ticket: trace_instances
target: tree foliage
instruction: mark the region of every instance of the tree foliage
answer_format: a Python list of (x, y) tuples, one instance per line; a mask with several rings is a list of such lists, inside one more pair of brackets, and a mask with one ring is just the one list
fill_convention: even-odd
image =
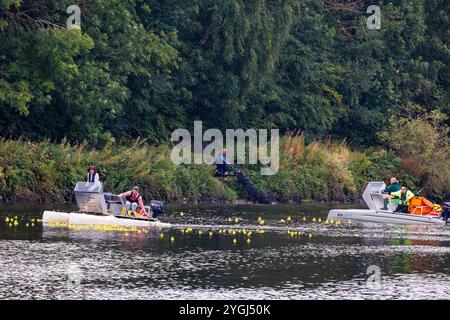
[(247, 127), (291, 129), (298, 128), (305, 131), (307, 139), (328, 135), (345, 138), (351, 145), (368, 146), (380, 143), (377, 135), (389, 125), (389, 117), (403, 106), (420, 105), (429, 112), (435, 109), (450, 116), (449, 89), (449, 1), (439, 0), (377, 1), (382, 13), (381, 30), (369, 30), (366, 26), (367, 16), (366, 9), (373, 1), (355, 0), (342, 1), (332, 0), (114, 0), (81, 1), (81, 30), (69, 30), (64, 26), (68, 16), (65, 9), (73, 2), (66, 0), (0, 0), (0, 135), (4, 137), (25, 137), (37, 140), (46, 138), (57, 141), (65, 137), (74, 142), (86, 140), (93, 146), (115, 140), (127, 142), (139, 136), (151, 142), (160, 142), (170, 138), (170, 132), (176, 128), (191, 128), (193, 120), (202, 119), (207, 127), (226, 128)]

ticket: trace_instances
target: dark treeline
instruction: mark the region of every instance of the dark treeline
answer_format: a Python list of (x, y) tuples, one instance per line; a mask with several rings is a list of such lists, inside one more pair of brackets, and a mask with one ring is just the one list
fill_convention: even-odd
[[(204, 127), (229, 128), (279, 128), (283, 130), (299, 128), (305, 131), (308, 139), (330, 135), (336, 138), (344, 138), (354, 146), (367, 146), (380, 144), (378, 133), (386, 128), (391, 115), (400, 114), (412, 104), (428, 111), (437, 110), (449, 116), (449, 2), (444, 0), (353, 1), (325, 0), (115, 0), (79, 1), (81, 12), (81, 31), (66, 29), (67, 7), (75, 1), (58, 1), (0, 0), (0, 136), (7, 137), (58, 141), (65, 137), (74, 142), (86, 140), (94, 146), (113, 141), (122, 142), (139, 136), (155, 143), (168, 140), (173, 129), (182, 127), (191, 128), (193, 120), (204, 120)], [(381, 30), (369, 30), (366, 26), (368, 15), (365, 10), (373, 3), (381, 7)]]

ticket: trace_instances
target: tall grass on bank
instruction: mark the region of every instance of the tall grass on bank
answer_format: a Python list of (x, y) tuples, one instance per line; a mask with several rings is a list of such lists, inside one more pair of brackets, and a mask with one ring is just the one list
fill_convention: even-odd
[[(47, 141), (36, 143), (21, 140), (0, 140), (0, 198), (9, 201), (72, 201), (74, 182), (86, 179), (86, 169), (88, 165), (94, 165), (98, 168), (106, 190), (116, 193), (129, 189), (134, 185), (140, 186), (146, 199), (160, 199), (172, 202), (231, 201), (246, 196), (242, 189), (232, 178), (225, 182), (214, 177), (214, 166), (200, 165), (174, 165), (170, 158), (171, 147), (167, 145), (152, 147), (141, 141), (137, 141), (127, 146), (114, 145), (110, 144), (98, 149), (88, 147), (84, 144), (74, 146), (65, 141), (55, 145)], [(450, 178), (444, 160), (448, 161), (448, 154), (426, 158), (414, 158), (420, 160), (420, 168), (424, 167), (428, 161), (439, 158), (439, 163), (434, 164), (431, 171), (419, 171), (428, 173), (415, 175), (408, 162), (392, 153), (381, 149), (373, 149), (361, 151), (351, 150), (345, 142), (334, 142), (329, 139), (306, 144), (304, 134), (297, 132), (293, 132), (281, 138), (280, 149), (280, 167), (278, 173), (272, 176), (261, 176), (259, 165), (248, 165), (244, 169), (251, 181), (260, 189), (279, 201), (312, 201), (327, 202), (332, 201), (347, 202), (361, 199), (361, 194), (368, 181), (386, 181), (394, 175), (402, 182), (406, 182), (411, 190), (416, 191), (426, 182), (428, 193), (421, 193), (438, 198), (446, 192)], [(441, 178), (423, 180), (433, 175)]]
[(166, 146), (150, 147), (139, 141), (126, 146), (107, 145), (100, 149), (88, 149), (85, 144), (73, 146), (63, 140), (60, 144), (53, 144), (47, 141), (33, 143), (21, 140), (0, 140), (0, 195), (4, 200), (13, 201), (72, 201), (74, 182), (86, 180), (86, 167), (92, 164), (98, 168), (106, 190), (116, 193), (129, 189), (134, 185), (140, 185), (145, 199), (162, 199), (166, 201), (190, 201), (231, 200), (236, 199), (236, 193), (225, 186), (213, 176), (214, 167), (205, 165), (175, 166), (170, 159), (170, 148)]
[(322, 141), (315, 141), (307, 145), (303, 134), (299, 132), (292, 132), (281, 139), (280, 148), (280, 168), (278, 174), (271, 176), (258, 176), (256, 168), (249, 172), (253, 182), (266, 192), (281, 201), (295, 201), (310, 200), (327, 202), (328, 201), (353, 201), (361, 198), (361, 194), (368, 181), (378, 180), (386, 180), (393, 176), (399, 176), (400, 161), (394, 156), (382, 150), (353, 151), (343, 142), (333, 142), (329, 139)]

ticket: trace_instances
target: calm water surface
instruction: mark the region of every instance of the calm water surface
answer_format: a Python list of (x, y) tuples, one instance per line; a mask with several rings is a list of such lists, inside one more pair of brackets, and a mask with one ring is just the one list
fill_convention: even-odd
[[(94, 231), (77, 231), (60, 228), (45, 227), (38, 223), (31, 227), (31, 219), (41, 218), (44, 209), (70, 210), (75, 208), (56, 204), (44, 205), (0, 206), (0, 299), (386, 299), (450, 299), (450, 227), (343, 224), (338, 226), (312, 222), (312, 218), (325, 219), (330, 207), (321, 205), (278, 205), (274, 206), (252, 205), (196, 205), (168, 206), (166, 214), (161, 220), (173, 223), (175, 228), (165, 231), (162, 239), (159, 230), (152, 230), (148, 233), (133, 233)], [(258, 216), (274, 228), (261, 234), (252, 233), (250, 244), (246, 242), (247, 237), (241, 234), (219, 234), (218, 229), (235, 229), (239, 226), (256, 229)], [(14, 216), (18, 217), (18, 226), (8, 226), (4, 219)], [(297, 236), (289, 236), (287, 229), (302, 231)], [(180, 231), (189, 225), (194, 231), (186, 235)], [(279, 221), (289, 216), (293, 219), (287, 225)], [(236, 216), (240, 222), (233, 223)], [(226, 221), (232, 216), (233, 222)]]

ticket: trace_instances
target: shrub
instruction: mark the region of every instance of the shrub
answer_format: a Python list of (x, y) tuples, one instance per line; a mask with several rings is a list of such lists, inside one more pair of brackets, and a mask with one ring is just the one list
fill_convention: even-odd
[(446, 116), (436, 111), (427, 112), (419, 106), (415, 105), (408, 105), (397, 114), (391, 117), (389, 129), (380, 134), (380, 138), (385, 142), (397, 153), (401, 160), (401, 170), (414, 177), (412, 183), (417, 185), (423, 187), (424, 193), (441, 198), (450, 193), (450, 140), (448, 135), (449, 129), (445, 124)]

